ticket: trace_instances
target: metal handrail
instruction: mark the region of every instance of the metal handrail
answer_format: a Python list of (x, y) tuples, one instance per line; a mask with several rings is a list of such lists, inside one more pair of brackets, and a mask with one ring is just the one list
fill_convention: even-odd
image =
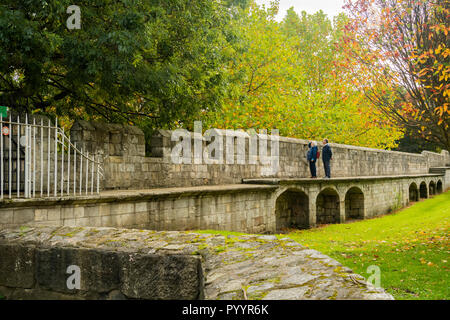
[[(34, 118), (32, 123), (28, 121), (28, 115), (25, 116), (25, 122), (20, 122), (20, 116), (17, 116), (17, 121), (13, 121), (11, 116), (6, 120), (0, 115), (1, 136), (0, 141), (0, 156), (2, 160), (0, 164), (0, 199), (4, 199), (5, 185), (8, 189), (7, 197), (12, 198), (13, 180), (13, 172), (15, 171), (14, 177), (17, 196), (26, 198), (43, 197), (53, 195), (85, 194), (94, 193), (94, 183), (96, 179), (96, 193), (100, 192), (100, 177), (104, 178), (102, 164), (98, 159), (98, 155), (93, 155), (79, 147), (65, 134), (64, 129), (58, 126), (58, 119), (53, 126), (50, 119), (45, 126), (43, 119), (38, 124)], [(5, 163), (4, 136), (8, 136), (9, 143), (7, 152), (8, 156), (7, 173), (7, 185), (5, 178)], [(13, 136), (15, 136), (17, 146), (15, 162), (12, 156), (12, 149)], [(44, 158), (44, 145), (47, 146), (47, 156)], [(25, 160), (19, 156), (24, 148)], [(48, 134), (44, 143), (44, 131)], [(80, 167), (77, 172), (77, 163)], [(43, 193), (46, 186), (46, 195)], [(23, 184), (23, 196), (21, 194)], [(51, 167), (52, 161), (54, 170)], [(58, 182), (60, 183), (58, 191)]]

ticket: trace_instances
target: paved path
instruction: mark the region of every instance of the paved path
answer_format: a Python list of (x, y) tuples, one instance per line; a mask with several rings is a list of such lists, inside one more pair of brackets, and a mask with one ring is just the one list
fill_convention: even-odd
[(310, 178), (269, 178), (247, 179), (243, 179), (243, 184), (256, 185), (258, 184), (263, 185), (275, 185), (286, 184), (307, 183), (336, 182), (362, 182), (370, 180), (379, 180), (408, 178), (429, 177), (442, 177), (442, 174), (429, 173), (427, 174), (420, 174), (398, 175), (371, 176), (340, 177), (335, 177), (329, 178), (319, 177), (314, 179)]
[(0, 200), (0, 207), (23, 206), (27, 206), (38, 205), (44, 203), (47, 205), (54, 204), (60, 204), (63, 202), (77, 201), (77, 203), (83, 203), (96, 202), (100, 200), (112, 202), (125, 200), (130, 201), (136, 200), (140, 201), (151, 198), (157, 197), (187, 195), (213, 194), (218, 193), (223, 194), (228, 192), (233, 193), (243, 191), (256, 191), (276, 189), (278, 187), (258, 184), (227, 184), (225, 185), (214, 185), (191, 187), (158, 188), (152, 189), (115, 190), (102, 191), (98, 194), (85, 193), (74, 195), (73, 194), (61, 196), (60, 195), (41, 198), (31, 198), (27, 199), (21, 198), (14, 198), (10, 199), (6, 198)]

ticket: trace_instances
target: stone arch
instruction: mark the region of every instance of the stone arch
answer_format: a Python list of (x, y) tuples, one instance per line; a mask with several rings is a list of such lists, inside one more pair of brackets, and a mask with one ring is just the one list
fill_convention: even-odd
[(364, 219), (364, 193), (360, 188), (356, 187), (351, 187), (347, 192), (345, 198), (345, 212), (346, 220), (355, 219)]
[(306, 193), (302, 191), (298, 190), (288, 189), (278, 196), (276, 200), (275, 206), (276, 222), (276, 229), (280, 230), (288, 228), (294, 228), (305, 229), (310, 227), (309, 222), (309, 199)]
[(436, 193), (436, 185), (434, 181), (431, 181), (429, 184), (429, 193), (430, 197), (431, 195), (435, 195)]
[(425, 199), (428, 198), (428, 190), (427, 185), (425, 181), (423, 181), (420, 185), (419, 194), (421, 199)]
[(410, 184), (409, 189), (409, 200), (410, 202), (417, 201), (419, 200), (419, 196), (418, 189), (416, 183), (414, 183), (414, 182)]
[(318, 224), (322, 224), (339, 223), (340, 221), (340, 201), (338, 192), (332, 188), (328, 187), (321, 191), (317, 197), (316, 202), (316, 220)]
[(441, 180), (438, 180), (436, 187), (436, 190), (438, 194), (442, 193), (443, 191), (443, 185)]

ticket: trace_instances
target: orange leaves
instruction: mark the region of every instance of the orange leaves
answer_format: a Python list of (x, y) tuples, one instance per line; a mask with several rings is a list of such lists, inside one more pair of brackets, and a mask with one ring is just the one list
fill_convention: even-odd
[(448, 27), (444, 24), (438, 24), (430, 26), (431, 31), (432, 29), (436, 34), (440, 34), (438, 33), (443, 32), (445, 36), (448, 36), (449, 30), (450, 32), (450, 27)]

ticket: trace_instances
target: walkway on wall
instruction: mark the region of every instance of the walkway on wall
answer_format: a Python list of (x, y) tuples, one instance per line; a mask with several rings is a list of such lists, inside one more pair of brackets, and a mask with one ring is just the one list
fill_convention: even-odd
[(129, 190), (116, 190), (102, 191), (98, 194), (68, 195), (44, 198), (21, 198), (0, 200), (0, 226), (41, 225), (99, 226), (137, 228), (159, 230), (216, 229), (251, 233), (274, 232), (290, 228), (303, 229), (314, 227), (319, 224), (342, 223), (348, 220), (365, 219), (391, 212), (407, 204), (442, 192), (446, 183), (442, 174), (423, 174), (417, 175), (366, 177), (343, 177), (328, 179), (249, 179), (240, 184)]
[(80, 204), (118, 202), (122, 202), (143, 201), (155, 198), (161, 198), (170, 197), (177, 198), (181, 196), (195, 196), (218, 193), (222, 194), (231, 193), (242, 192), (274, 191), (277, 187), (273, 186), (242, 184), (234, 184), (232, 185), (219, 185), (209, 186), (187, 187), (165, 188), (126, 190), (112, 190), (102, 191), (98, 194), (89, 195), (72, 195), (43, 198), (32, 198), (28, 199), (18, 198), (0, 200), (0, 208), (42, 206), (58, 205), (71, 204), (75, 203)]
[[(118, 202), (125, 201), (140, 200), (153, 197), (185, 195), (199, 195), (204, 194), (249, 191), (275, 190), (279, 185), (316, 184), (330, 183), (351, 182), (358, 182), (363, 183), (364, 181), (389, 179), (410, 178), (424, 178), (429, 177), (442, 178), (441, 174), (422, 174), (418, 175), (380, 176), (348, 177), (338, 177), (329, 179), (321, 178), (314, 179), (306, 178), (293, 178), (285, 179), (273, 178), (251, 179), (243, 179), (241, 184), (211, 185), (188, 187), (159, 188), (147, 189), (111, 190), (100, 191), (99, 194), (89, 194), (56, 196), (45, 198), (34, 198), (28, 199), (18, 198), (6, 199), (0, 200), (0, 207), (6, 207), (38, 204), (41, 203), (51, 204), (53, 202), (63, 204), (60, 202), (81, 201), (87, 203), (100, 200), (105, 201), (109, 200)], [(442, 192), (442, 181), (436, 183), (432, 182), (429, 187), (429, 195)], [(419, 191), (417, 191), (417, 201), (419, 198)], [(411, 185), (419, 190), (419, 186)], [(422, 193), (424, 192), (422, 185)]]
[(431, 174), (400, 175), (374, 176), (343, 177), (321, 178), (312, 179), (310, 178), (270, 178), (248, 179), (243, 179), (243, 184), (251, 184), (274, 185), (285, 185), (289, 184), (306, 183), (336, 182), (353, 182), (351, 181), (362, 182), (372, 180), (395, 179), (407, 178), (432, 177), (442, 177), (442, 174), (429, 173)]

